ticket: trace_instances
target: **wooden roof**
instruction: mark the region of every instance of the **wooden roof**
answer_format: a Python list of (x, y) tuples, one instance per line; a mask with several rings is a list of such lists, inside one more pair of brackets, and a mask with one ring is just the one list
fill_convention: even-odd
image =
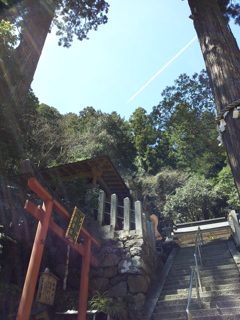
[(38, 171), (42, 178), (50, 185), (54, 185), (54, 180), (59, 179), (71, 180), (77, 177), (88, 178), (92, 180), (93, 185), (99, 184), (101, 188), (105, 191), (108, 197), (113, 193), (117, 194), (118, 198), (122, 200), (126, 197), (130, 197), (130, 193), (128, 188), (110, 160), (107, 156), (102, 156), (102, 157), (90, 159), (85, 160), (63, 165), (58, 166)]

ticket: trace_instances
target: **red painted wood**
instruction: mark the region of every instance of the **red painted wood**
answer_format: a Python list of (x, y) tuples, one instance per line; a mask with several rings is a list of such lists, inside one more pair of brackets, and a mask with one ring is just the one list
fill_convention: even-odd
[(71, 219), (71, 216), (68, 211), (64, 208), (55, 200), (53, 200), (53, 210), (60, 216), (65, 220), (68, 221)]
[(88, 238), (87, 242), (85, 245), (85, 253), (82, 259), (81, 277), (80, 282), (80, 294), (79, 298), (78, 315), (78, 320), (86, 320), (87, 310), (88, 289), (89, 283), (89, 274), (91, 255), (91, 238)]
[(37, 230), (33, 246), (29, 264), (27, 273), (23, 289), (19, 307), (17, 316), (16, 320), (28, 320), (30, 315), (31, 308), (34, 296), (37, 281), (44, 247), (52, 210), (52, 201), (46, 200), (43, 205), (44, 216), (42, 220), (43, 221), (39, 221)]
[[(56, 235), (68, 245), (69, 245), (80, 254), (83, 255), (85, 254), (85, 244), (82, 245), (78, 243), (72, 243), (68, 240), (65, 237), (65, 231), (55, 223), (53, 219), (50, 219), (49, 225), (49, 229), (55, 233)], [(43, 218), (44, 214), (43, 208), (35, 206), (30, 200), (27, 200), (24, 208), (37, 219), (40, 220)], [(97, 259), (91, 255), (91, 259), (90, 262), (94, 267), (98, 267), (99, 263)], [(84, 236), (83, 234), (84, 242), (87, 242), (88, 237)]]
[[(42, 200), (47, 199), (52, 199), (52, 197), (41, 185), (36, 179), (37, 178), (31, 178), (28, 180), (28, 184), (29, 186)], [(53, 200), (53, 210), (65, 220), (68, 221), (70, 220), (71, 216), (68, 211), (64, 208), (54, 199)], [(91, 236), (88, 231), (83, 228), (82, 227), (80, 234), (81, 235), (86, 235), (88, 238), (91, 237)], [(100, 245), (98, 241), (96, 239), (92, 238), (92, 244), (98, 247), (100, 247)]]
[(30, 178), (27, 183), (33, 191), (44, 201), (42, 208), (36, 206), (30, 201), (26, 201), (25, 209), (35, 217), (39, 222), (34, 242), (31, 256), (25, 281), (21, 299), (16, 320), (28, 320), (29, 318), (32, 304), (37, 281), (45, 242), (48, 229), (51, 229), (56, 235), (80, 254), (82, 255), (82, 264), (81, 275), (80, 290), (79, 305), (78, 320), (86, 320), (89, 277), (90, 264), (97, 267), (100, 263), (91, 255), (91, 244), (98, 247), (100, 246), (99, 242), (95, 239), (82, 227), (80, 234), (84, 240), (83, 246), (78, 243), (74, 244), (66, 239), (64, 230), (57, 225), (51, 217), (51, 214), (53, 210), (68, 222), (71, 216), (66, 209), (63, 208), (41, 185), (35, 178)]
[(29, 178), (28, 181), (28, 186), (43, 200), (53, 200), (53, 198), (50, 194), (36, 179), (37, 178)]
[(40, 208), (34, 205), (30, 200), (26, 200), (25, 204), (24, 209), (33, 215), (38, 221), (42, 221), (44, 216), (44, 211)]

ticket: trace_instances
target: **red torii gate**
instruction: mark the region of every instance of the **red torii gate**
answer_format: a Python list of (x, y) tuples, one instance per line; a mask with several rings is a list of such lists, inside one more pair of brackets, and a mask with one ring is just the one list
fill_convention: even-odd
[(27, 200), (24, 208), (35, 217), (39, 221), (36, 233), (31, 255), (20, 302), (16, 320), (25, 320), (29, 319), (40, 267), (42, 257), (47, 233), (50, 228), (56, 235), (80, 254), (82, 255), (82, 263), (80, 283), (80, 290), (78, 310), (78, 320), (86, 320), (89, 277), (88, 275), (90, 266), (90, 264), (94, 266), (98, 266), (98, 260), (92, 256), (91, 249), (91, 245), (98, 247), (100, 246), (99, 242), (95, 239), (83, 228), (81, 230), (80, 235), (84, 240), (82, 246), (78, 243), (73, 243), (65, 238), (65, 231), (55, 223), (51, 214), (53, 210), (56, 213), (69, 223), (71, 216), (67, 210), (40, 184), (36, 178), (33, 177), (28, 179), (28, 185), (43, 201), (43, 205), (36, 207), (31, 201)]

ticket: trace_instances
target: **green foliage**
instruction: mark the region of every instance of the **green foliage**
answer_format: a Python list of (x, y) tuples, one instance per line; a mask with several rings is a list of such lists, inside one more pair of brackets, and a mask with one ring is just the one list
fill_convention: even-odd
[(87, 35), (90, 30), (97, 30), (98, 25), (107, 23), (107, 18), (105, 14), (108, 12), (108, 3), (103, 0), (77, 0), (79, 1), (71, 0), (57, 0), (58, 6), (55, 14), (54, 23), (58, 28), (57, 35), (60, 36), (59, 45), (63, 45), (65, 47), (70, 47), (71, 43), (75, 35), (79, 41), (80, 40), (87, 39)]
[(92, 310), (96, 310), (107, 313), (116, 319), (122, 319), (126, 314), (126, 307), (123, 301), (111, 298), (107, 296), (109, 292), (106, 292), (102, 294), (97, 291), (95, 291), (92, 298), (89, 302), (89, 308)]
[(154, 158), (154, 150), (153, 146), (155, 145), (157, 137), (156, 128), (153, 123), (152, 119), (147, 113), (145, 109), (141, 108), (137, 108), (131, 116), (129, 120), (130, 128), (132, 135), (135, 147), (137, 151), (137, 155), (135, 160), (138, 170), (151, 171), (152, 158)]
[[(97, 30), (99, 25), (107, 23), (107, 16), (109, 5), (105, 0), (54, 0), (56, 8), (52, 26), (56, 26), (58, 30), (56, 34), (59, 36), (59, 45), (63, 45), (65, 47), (70, 47), (75, 36), (79, 40), (88, 39), (87, 36), (90, 30)], [(30, 11), (31, 1), (9, 0), (0, 0), (0, 12), (3, 11), (8, 20), (15, 23), (20, 31), (26, 20)], [(5, 10), (14, 7), (13, 10)], [(50, 7), (49, 4), (45, 4), (45, 5)]]
[(68, 310), (78, 310), (79, 290), (74, 290), (68, 286), (64, 292), (60, 287), (60, 285), (59, 284), (56, 288), (56, 293), (54, 303), (58, 312), (65, 312)]
[(135, 149), (130, 136), (128, 123), (115, 112), (108, 114), (93, 110), (88, 114), (89, 108), (86, 113), (81, 113), (79, 120), (80, 120), (80, 132), (77, 137), (77, 142), (72, 152), (72, 157), (75, 161), (97, 157), (104, 155), (108, 155), (120, 173), (126, 171), (131, 171), (133, 168), (133, 162), (135, 155)]
[(239, 211), (240, 209), (240, 202), (238, 193), (236, 188), (231, 170), (230, 166), (227, 162), (227, 165), (219, 172), (217, 176), (213, 181), (215, 190), (220, 194), (223, 199), (226, 199), (226, 202), (228, 206), (233, 208), (234, 210)]
[(149, 174), (137, 176), (134, 180), (136, 185), (130, 187), (134, 190), (138, 189), (140, 194), (147, 198), (148, 206), (147, 211), (153, 213), (159, 217), (163, 215), (162, 214), (163, 207), (166, 201), (166, 197), (174, 193), (176, 188), (181, 187), (189, 176), (189, 174), (183, 171), (166, 169), (162, 169), (158, 174), (154, 175)]
[(167, 86), (165, 90), (161, 94), (163, 98), (161, 102), (157, 106), (153, 107), (152, 116), (156, 124), (162, 129), (167, 129), (171, 123), (171, 116), (175, 113), (177, 106), (183, 104), (187, 105), (190, 111), (194, 110), (197, 115), (200, 115), (203, 111), (207, 110), (213, 113), (215, 112), (213, 98), (208, 77), (206, 71), (202, 70), (199, 74), (196, 73), (191, 77), (185, 74), (181, 74), (174, 82), (174, 86)]
[(240, 6), (238, 2), (240, 2), (237, 0), (217, 0), (217, 1), (222, 12), (226, 18), (228, 22), (231, 18), (234, 19), (235, 23), (239, 25), (240, 25)]
[(2, 20), (0, 22), (0, 45), (1, 45), (5, 46), (4, 50), (8, 50), (13, 49), (17, 42), (16, 27), (8, 21)]
[(183, 186), (176, 188), (175, 193), (166, 197), (166, 203), (164, 207), (163, 212), (164, 216), (168, 216), (172, 218), (175, 222), (182, 222), (197, 221), (211, 218), (223, 215), (223, 210), (221, 213), (220, 208), (224, 208), (224, 203), (222, 200), (221, 194), (214, 188), (212, 183), (208, 180), (202, 177), (195, 176), (191, 176), (184, 184)]
[(0, 13), (1, 13), (10, 8), (19, 2), (23, 1), (21, 0), (0, 0)]
[(208, 77), (205, 71), (201, 71), (200, 75), (196, 73), (191, 77), (183, 73), (175, 82), (174, 86), (168, 87), (163, 91), (162, 95), (163, 99), (158, 106), (153, 107), (153, 111), (149, 114), (142, 108), (137, 108), (131, 116), (129, 120), (130, 128), (137, 154), (135, 159), (135, 163), (140, 173), (148, 172), (154, 175), (163, 168), (182, 169), (195, 172), (201, 175), (203, 174), (208, 178), (216, 175), (219, 170), (223, 167), (226, 156), (222, 147), (219, 148), (217, 140), (217, 134), (215, 122), (215, 114), (213, 100)]
[[(0, 282), (0, 315), (1, 319), (7, 319), (9, 315), (16, 311), (16, 307), (18, 306), (20, 299), (22, 290), (16, 285), (12, 283), (10, 284), (5, 284), (4, 282)], [(0, 277), (1, 275), (1, 270), (0, 272)], [(6, 310), (6, 306), (7, 308), (7, 313)]]
[[(169, 159), (171, 167), (176, 168), (180, 168), (210, 177), (215, 176), (218, 171), (223, 167), (226, 156), (223, 149), (218, 146), (213, 99), (209, 84), (209, 79), (204, 71), (199, 74), (194, 74), (191, 78), (183, 73), (175, 82), (175, 86), (168, 87), (162, 92), (163, 99), (158, 106), (154, 107), (151, 116), (155, 124), (159, 131), (159, 139), (155, 147), (157, 159), (161, 159), (165, 166), (169, 166)], [(164, 151), (162, 156), (161, 150)]]

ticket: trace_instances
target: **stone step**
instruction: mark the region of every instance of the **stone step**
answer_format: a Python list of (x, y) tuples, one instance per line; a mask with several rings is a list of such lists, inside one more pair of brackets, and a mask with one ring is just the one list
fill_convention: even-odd
[[(217, 252), (213, 250), (213, 251), (206, 252), (204, 251), (201, 252), (201, 255), (208, 260), (209, 259), (219, 259), (223, 257), (225, 258), (230, 257), (231, 257), (231, 252), (230, 254), (229, 249), (225, 249), (227, 250), (220, 252), (222, 251)], [(194, 256), (194, 252), (195, 251), (187, 253), (178, 255), (175, 257), (175, 261), (181, 261), (185, 260)], [(198, 256), (198, 251), (197, 254)]]
[[(227, 289), (220, 292), (218, 291), (220, 290), (212, 291), (204, 291), (200, 293), (200, 297), (203, 298), (209, 297), (213, 298), (218, 297), (224, 295), (224, 296), (231, 295), (240, 295), (240, 289)], [(180, 293), (170, 294), (161, 294), (158, 300), (160, 301), (165, 300), (165, 301), (174, 300), (176, 301), (180, 299), (186, 299), (188, 295), (188, 291), (187, 290)], [(192, 293), (192, 298), (196, 298), (196, 294), (194, 289)]]
[[(196, 316), (198, 317), (192, 316), (192, 320), (238, 320), (240, 319), (240, 315), (236, 315), (229, 314), (225, 315), (220, 315), (212, 316), (214, 315), (208, 316)], [(187, 320), (187, 316), (185, 314), (185, 316), (181, 318), (182, 317), (175, 318), (171, 318), (171, 320)], [(159, 320), (163, 318), (159, 318), (157, 314), (153, 314), (152, 318), (150, 319), (155, 320)]]
[[(206, 261), (213, 260), (213, 261), (216, 260), (228, 259), (232, 258), (232, 256), (229, 251), (227, 252), (217, 254), (219, 255), (214, 255), (216, 254), (212, 252), (211, 254), (205, 254), (204, 252), (202, 253), (201, 254), (203, 260), (205, 259)], [(177, 256), (174, 260), (174, 263), (182, 263), (186, 262), (190, 259), (194, 260), (194, 251), (193, 253), (186, 255), (178, 257)], [(198, 257), (199, 255), (197, 252), (196, 256)]]
[[(223, 277), (221, 274), (221, 276), (212, 274), (208, 276), (203, 276), (201, 273), (200, 275), (202, 283), (214, 282), (226, 281), (236, 281), (236, 282), (240, 281), (240, 277), (238, 273), (235, 272), (231, 274), (225, 274), (227, 275)], [(186, 282), (189, 283), (190, 279), (190, 275), (184, 276), (175, 276), (170, 278), (168, 277), (165, 283), (165, 286), (170, 285), (182, 285), (186, 283)]]
[[(196, 293), (196, 289), (193, 287), (192, 294), (191, 310), (192, 312), (192, 319), (213, 320), (223, 319), (226, 320), (240, 319), (240, 306), (239, 302), (240, 288), (240, 282), (239, 271), (230, 253), (226, 240), (222, 241), (214, 241), (202, 246), (202, 254), (203, 266), (199, 266), (201, 281), (203, 290), (200, 294), (202, 306), (200, 310), (197, 302)], [(152, 319), (155, 320), (176, 319), (180, 320), (182, 319), (186, 320), (186, 313), (187, 299), (189, 288), (190, 275), (191, 271), (190, 265), (195, 265), (195, 260), (193, 254), (195, 249), (194, 246), (180, 249), (175, 258), (154, 311)]]
[[(205, 276), (206, 275), (212, 275), (212, 274), (221, 276), (227, 274), (229, 273), (227, 272), (239, 274), (239, 272), (237, 267), (234, 263), (233, 265), (229, 265), (213, 266), (209, 266), (203, 267), (199, 266), (199, 268), (201, 275)], [(191, 274), (191, 270), (190, 265), (188, 268), (180, 269), (175, 269), (175, 270), (171, 268), (169, 273), (168, 277), (175, 276), (186, 276)]]
[[(177, 304), (168, 306), (163, 306), (157, 305), (154, 310), (155, 313), (160, 313), (158, 314), (166, 313), (177, 312), (175, 311), (181, 312), (185, 312), (186, 310), (187, 303), (187, 299), (184, 299), (185, 303), (181, 304)], [(197, 301), (192, 301), (191, 304), (191, 310), (193, 310), (200, 309), (198, 304)], [(206, 303), (202, 302), (201, 304), (201, 308), (204, 309), (210, 308), (210, 302)]]
[[(235, 263), (233, 259), (231, 258), (226, 258), (228, 259), (214, 260), (208, 260), (202, 259), (202, 267), (206, 268), (218, 266), (225, 265), (235, 265)], [(192, 259), (190, 259), (185, 262), (182, 263), (174, 262), (173, 266), (171, 267), (171, 271), (178, 270), (184, 270), (190, 267), (190, 266), (194, 266), (196, 264), (194, 258)], [(200, 260), (198, 259), (197, 258), (198, 265), (201, 266)]]
[(208, 250), (204, 249), (201, 251), (202, 255), (208, 258), (212, 257), (210, 258), (214, 259), (221, 258), (221, 256), (227, 256), (231, 255), (231, 254), (228, 247), (227, 247), (222, 250), (214, 250), (216, 249)]
[(225, 271), (227, 269), (233, 269), (238, 270), (237, 266), (234, 261), (231, 263), (227, 263), (227, 264), (223, 262), (223, 264), (213, 265), (203, 265), (205, 264), (201, 265), (203, 266), (199, 265), (200, 270), (205, 271), (211, 270), (217, 273), (217, 272), (221, 271)]
[(202, 251), (207, 253), (209, 252), (213, 252), (213, 251), (218, 253), (220, 252), (224, 252), (229, 250), (228, 245), (227, 243), (224, 244), (216, 246), (210, 245), (202, 245), (201, 248)]
[[(217, 245), (216, 246), (207, 244), (208, 245), (201, 245), (200, 247), (201, 251), (205, 252), (207, 252), (205, 253), (214, 251), (215, 252), (224, 252), (230, 250), (228, 249), (228, 245), (228, 244), (226, 243)], [(182, 248), (181, 248), (178, 254), (178, 256), (182, 254), (187, 254), (195, 251), (195, 246), (190, 247)]]
[[(226, 279), (222, 278), (218, 278), (218, 280), (211, 279), (208, 277), (207, 276), (207, 281), (205, 278), (201, 278), (201, 283), (203, 287), (207, 287), (211, 286), (212, 287), (218, 285), (227, 285), (234, 284), (232, 285), (238, 284), (240, 283), (239, 278), (228, 278)], [(162, 292), (164, 291), (180, 289), (189, 288), (190, 279), (180, 282), (172, 283), (165, 283), (164, 287), (162, 291)]]
[[(199, 319), (199, 317), (208, 317), (217, 316), (219, 317), (231, 315), (235, 316), (238, 315), (240, 316), (240, 307), (233, 307), (231, 308), (221, 308), (201, 309), (195, 309), (191, 310), (192, 317), (196, 319)], [(153, 319), (155, 320), (162, 319), (160, 320), (179, 319), (186, 319), (186, 312), (179, 311), (165, 312), (164, 311), (160, 313), (153, 313)]]
[[(237, 295), (232, 294), (226, 295), (222, 294), (224, 295), (214, 296), (216, 297), (208, 296), (205, 297), (201, 296), (201, 301), (203, 305), (211, 307), (218, 307), (216, 306), (223, 307), (232, 307), (238, 305), (239, 305), (239, 296)], [(170, 307), (179, 306), (185, 308), (186, 308), (187, 304), (187, 297), (185, 298), (176, 300), (159, 300), (156, 305), (156, 307), (162, 307), (166, 308)], [(194, 298), (192, 298), (192, 302), (196, 307), (197, 305), (197, 300), (194, 296)]]
[(205, 260), (204, 258), (202, 259), (203, 265), (204, 267), (213, 266), (213, 265), (215, 266), (219, 266), (229, 264), (235, 264), (234, 260), (231, 256), (230, 258), (222, 259), (217, 259)]
[[(221, 291), (221, 292), (225, 290), (240, 290), (240, 283), (234, 283), (236, 284), (232, 284), (214, 285), (202, 286), (202, 293), (216, 291)], [(169, 288), (164, 289), (163, 287), (162, 294), (167, 295), (181, 294), (188, 293), (189, 289), (190, 288), (186, 288), (180, 289), (182, 288), (177, 289), (167, 290)], [(194, 289), (193, 287), (193, 294), (196, 290), (195, 287)]]
[[(201, 299), (201, 309), (220, 308), (234, 308), (239, 305), (239, 298), (235, 296), (231, 296), (230, 295), (231, 299), (227, 298), (227, 296), (224, 296), (224, 299), (217, 299), (217, 297), (216, 296), (216, 300), (210, 298), (207, 302), (207, 300)], [(182, 302), (177, 304), (172, 302), (171, 304), (164, 304), (158, 303), (155, 308), (154, 312), (157, 313), (163, 313), (175, 311), (185, 312), (187, 304), (187, 299), (183, 299), (180, 301)], [(199, 305), (198, 304), (197, 299), (192, 299), (191, 304), (191, 310), (195, 310), (199, 309)]]
[[(205, 269), (216, 267), (220, 268), (218, 267), (229, 265), (235, 265), (235, 263), (233, 259), (231, 257), (230, 259), (216, 260), (212, 260), (204, 261), (203, 259), (203, 263), (202, 267)], [(193, 259), (189, 259), (188, 263), (180, 264), (174, 263), (169, 272), (181, 269), (184, 270), (189, 268), (189, 266), (194, 265), (195, 265), (195, 260)]]

